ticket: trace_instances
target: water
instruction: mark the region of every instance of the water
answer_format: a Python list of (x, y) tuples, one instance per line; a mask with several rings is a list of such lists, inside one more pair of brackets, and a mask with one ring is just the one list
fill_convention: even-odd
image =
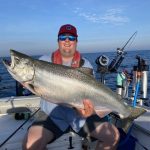
[[(16, 94), (16, 83), (15, 81), (7, 71), (3, 64), (2, 63), (1, 59), (0, 61), (0, 75), (1, 79), (0, 84), (0, 98), (11, 96), (15, 96)], [(137, 65), (137, 59), (135, 58), (136, 56), (137, 55), (146, 60), (146, 61), (149, 66), (150, 62), (149, 60), (150, 56), (150, 50), (145, 50), (147, 51), (141, 50), (139, 51), (128, 51), (125, 57), (125, 58), (121, 64), (121, 65), (118, 70), (120, 73), (124, 69), (128, 70), (128, 72), (132, 72), (130, 71), (132, 70), (134, 65)], [(97, 65), (96, 65), (95, 61), (98, 56), (102, 55), (102, 54), (107, 56), (108, 58), (109, 56), (110, 62), (111, 62), (114, 57), (115, 59), (116, 54), (116, 50), (115, 52), (110, 52), (92, 53), (87, 53), (82, 55), (87, 58), (90, 61), (94, 68), (95, 72), (96, 72), (97, 69)], [(116, 89), (116, 79), (117, 73), (110, 73), (112, 74), (107, 74), (105, 77), (106, 85), (110, 87), (111, 89), (115, 91)], [(150, 80), (148, 77), (148, 97), (150, 97)], [(100, 78), (100, 74), (98, 73), (96, 73), (96, 77), (96, 78), (99, 82)], [(131, 92), (132, 85), (130, 85), (129, 89)], [(8, 58), (6, 59), (11, 59), (9, 58)], [(38, 57), (37, 55), (36, 57)]]

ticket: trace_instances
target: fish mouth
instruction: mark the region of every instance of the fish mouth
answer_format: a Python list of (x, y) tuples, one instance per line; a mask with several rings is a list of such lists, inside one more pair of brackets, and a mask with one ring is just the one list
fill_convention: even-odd
[(7, 69), (11, 70), (15, 67), (15, 63), (16, 65), (18, 61), (19, 63), (19, 58), (15, 55), (15, 51), (14, 50), (10, 50), (10, 60), (6, 59), (3, 59), (2, 61), (4, 65), (5, 65)]
[(3, 61), (3, 63), (7, 68), (11, 66), (11, 61), (5, 59), (1, 60)]
[(33, 62), (31, 61), (29, 61), (29, 56), (26, 55), (22, 53), (18, 52), (14, 50), (10, 50), (10, 59), (3, 59), (3, 63), (7, 70), (12, 76), (13, 78), (19, 82), (27, 82), (32, 81), (32, 80), (34, 76), (34, 71)]

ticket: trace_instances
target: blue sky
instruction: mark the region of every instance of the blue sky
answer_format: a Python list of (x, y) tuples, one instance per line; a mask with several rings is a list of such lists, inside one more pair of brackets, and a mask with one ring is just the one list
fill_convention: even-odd
[(64, 24), (70, 23), (77, 27), (78, 31), (79, 38), (78, 45), (78, 49), (82, 52), (90, 52), (111, 51), (116, 50), (117, 47), (122, 47), (125, 43), (135, 31), (139, 31), (133, 43), (129, 45), (126, 49), (129, 50), (150, 50), (150, 10), (149, 8), (150, 4), (150, 0), (81, 0), (77, 0), (73, 1), (69, 0), (0, 0), (0, 56), (9, 56), (9, 49), (12, 48), (30, 55), (36, 55), (48, 53), (57, 49), (57, 34), (60, 26)]

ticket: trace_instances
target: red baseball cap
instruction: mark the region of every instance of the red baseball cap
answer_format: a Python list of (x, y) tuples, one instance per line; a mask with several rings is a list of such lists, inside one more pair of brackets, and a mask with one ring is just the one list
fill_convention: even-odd
[(62, 26), (61, 26), (58, 33), (58, 36), (62, 34), (63, 34), (67, 33), (75, 36), (76, 37), (78, 37), (76, 27), (72, 26), (74, 25), (67, 24)]

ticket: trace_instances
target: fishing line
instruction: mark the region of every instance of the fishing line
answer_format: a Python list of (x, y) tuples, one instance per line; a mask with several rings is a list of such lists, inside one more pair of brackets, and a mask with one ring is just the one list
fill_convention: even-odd
[(6, 140), (3, 140), (5, 141), (0, 144), (0, 148), (14, 135), (15, 135), (18, 130), (24, 126), (22, 125), (24, 125), (37, 113), (40, 109), (39, 107), (31, 116), (18, 127)]

